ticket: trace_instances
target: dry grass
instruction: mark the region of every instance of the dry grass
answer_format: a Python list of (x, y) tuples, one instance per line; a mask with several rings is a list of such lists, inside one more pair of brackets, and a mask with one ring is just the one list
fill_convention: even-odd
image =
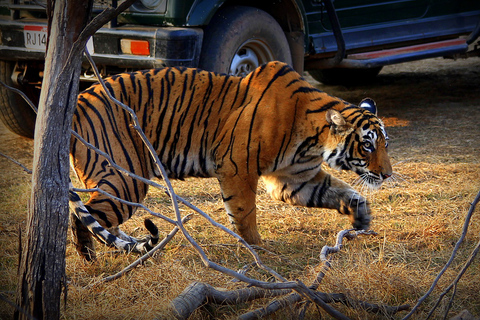
[[(480, 77), (473, 67), (478, 60), (454, 62), (438, 67), (442, 59), (388, 68), (375, 85), (356, 88), (326, 87), (322, 89), (355, 103), (366, 95), (377, 100), (381, 116), (385, 117), (391, 139), (391, 154), (399, 180), (369, 195), (375, 218), (372, 227), (379, 235), (375, 237), (363, 237), (347, 243), (342, 252), (334, 256), (333, 267), (318, 289), (325, 292), (343, 292), (358, 300), (390, 305), (413, 304), (425, 293), (447, 260), (461, 232), (463, 221), (471, 202), (480, 188), (480, 125), (480, 99), (477, 95)], [(119, 280), (92, 287), (86, 287), (107, 275), (115, 273), (136, 259), (135, 255), (117, 254), (98, 244), (99, 260), (92, 264), (83, 262), (69, 243), (67, 250), (67, 274), (70, 279), (67, 304), (63, 314), (64, 319), (148, 319), (164, 314), (168, 303), (192, 281), (202, 281), (218, 287), (233, 289), (242, 285), (203, 266), (198, 256), (181, 236), (177, 235), (164, 251)], [(298, 279), (309, 284), (316, 275), (320, 249), (326, 244), (332, 245), (339, 230), (349, 227), (348, 220), (330, 210), (293, 207), (271, 200), (261, 185), (258, 196), (259, 226), (266, 250), (258, 251), (264, 262), (290, 280)], [(0, 290), (12, 299), (16, 284), (18, 226), (24, 227), (29, 190), (29, 177), (13, 164), (0, 158), (0, 189), (0, 246)], [(187, 224), (187, 228), (207, 252), (212, 260), (234, 269), (238, 269), (251, 262), (250, 256), (231, 239), (197, 216)], [(174, 186), (178, 193), (222, 223), (227, 222), (216, 181), (190, 179), (184, 182), (176, 181)], [(480, 316), (480, 285), (479, 258), (460, 281), (451, 315), (465, 308)], [(473, 247), (479, 241), (480, 219), (475, 214), (467, 238), (458, 256), (416, 318), (424, 318), (440, 293), (453, 279)], [(27, 164), (31, 162), (32, 142), (10, 135), (2, 127), (0, 151), (11, 155)], [(233, 307), (206, 308), (195, 312), (194, 319), (227, 319), (264, 304), (265, 300)], [(151, 191), (146, 202), (150, 208), (171, 216), (169, 203), (163, 192)], [(148, 214), (141, 212), (125, 224), (124, 230), (133, 235), (145, 234), (141, 223)], [(364, 312), (336, 305), (342, 312), (355, 319), (383, 319)], [(0, 301), (0, 319), (8, 318), (13, 309)], [(248, 274), (266, 281), (270, 277), (263, 272), (253, 269)], [(292, 310), (285, 310), (274, 319), (295, 319)], [(159, 219), (153, 219), (165, 235), (172, 228)], [(308, 314), (308, 318), (329, 317), (313, 307)], [(356, 178), (352, 173), (333, 173), (351, 183)], [(443, 304), (437, 316), (445, 309)]]

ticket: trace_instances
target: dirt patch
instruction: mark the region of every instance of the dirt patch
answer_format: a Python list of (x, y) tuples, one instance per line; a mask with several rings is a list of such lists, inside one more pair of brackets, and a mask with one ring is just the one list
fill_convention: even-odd
[(458, 161), (477, 162), (480, 158), (480, 58), (474, 58), (467, 60), (457, 60), (434, 59), (385, 67), (377, 78), (374, 83), (362, 86), (352, 87), (318, 85), (319, 88), (329, 93), (340, 97), (352, 103), (357, 103), (365, 97), (373, 98), (377, 104), (379, 116), (385, 119), (390, 140), (390, 153), (393, 158), (399, 161), (407, 160), (443, 162), (454, 162)]

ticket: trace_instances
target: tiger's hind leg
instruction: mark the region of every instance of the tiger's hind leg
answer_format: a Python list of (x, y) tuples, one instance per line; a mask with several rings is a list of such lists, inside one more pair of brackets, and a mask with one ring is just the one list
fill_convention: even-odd
[[(141, 253), (151, 250), (158, 241), (159, 236), (158, 229), (151, 220), (145, 218), (145, 226), (151, 235), (140, 241), (131, 241), (132, 237), (126, 236), (127, 240), (124, 240), (111, 233), (100, 224), (90, 212), (86, 205), (84, 205), (79, 196), (75, 192), (71, 191), (69, 193), (70, 207), (74, 213), (72, 216), (72, 227), (75, 245), (79, 254), (89, 261), (96, 259), (95, 250), (93, 242), (92, 235), (102, 242), (109, 246), (115, 247), (121, 250), (129, 252), (131, 251)], [(114, 233), (126, 235), (117, 228), (112, 228), (118, 230)]]
[(89, 230), (73, 212), (70, 214), (71, 228), (73, 236), (73, 242), (76, 249), (78, 253), (82, 256), (88, 261), (92, 261), (96, 260), (96, 255), (95, 246), (91, 232)]
[(121, 230), (119, 226), (116, 227), (108, 228), (107, 231), (119, 238), (125, 241), (132, 242), (137, 242), (138, 240), (138, 239), (131, 236), (130, 236)]

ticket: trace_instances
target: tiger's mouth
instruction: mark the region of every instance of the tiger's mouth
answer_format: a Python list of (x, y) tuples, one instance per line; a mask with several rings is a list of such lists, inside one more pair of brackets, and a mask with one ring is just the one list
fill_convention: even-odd
[(358, 173), (359, 177), (354, 184), (359, 185), (363, 188), (364, 187), (365, 187), (372, 190), (378, 190), (386, 179), (380, 175), (376, 174), (372, 172), (368, 172)]

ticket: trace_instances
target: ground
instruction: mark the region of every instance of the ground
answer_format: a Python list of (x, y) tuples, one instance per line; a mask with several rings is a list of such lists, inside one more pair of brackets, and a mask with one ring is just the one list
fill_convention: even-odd
[[(359, 300), (388, 305), (414, 304), (430, 287), (433, 280), (446, 263), (461, 233), (465, 217), (471, 203), (480, 189), (480, 58), (459, 61), (436, 59), (385, 67), (374, 83), (354, 87), (324, 86), (307, 77), (317, 88), (356, 104), (365, 97), (373, 98), (377, 103), (380, 117), (384, 119), (390, 139), (389, 153), (393, 162), (396, 179), (376, 192), (367, 192), (374, 214), (372, 228), (379, 234), (374, 237), (363, 237), (347, 243), (341, 253), (335, 254), (331, 269), (318, 290), (325, 292), (342, 292)], [(134, 260), (136, 256), (113, 253), (102, 245), (97, 245), (100, 256), (97, 262), (88, 265), (79, 258), (69, 240), (67, 251), (67, 273), (69, 280), (67, 303), (62, 312), (65, 319), (146, 319), (163, 314), (169, 302), (192, 281), (201, 281), (220, 287), (231, 289), (243, 286), (229, 278), (205, 268), (194, 250), (178, 234), (164, 251), (119, 280), (106, 284), (93, 285), (103, 277), (117, 272)], [(290, 280), (299, 279), (308, 284), (315, 278), (321, 248), (326, 244), (333, 245), (337, 231), (350, 227), (347, 219), (330, 210), (295, 208), (269, 199), (261, 185), (258, 202), (260, 232), (264, 241), (259, 254), (265, 263)], [(19, 229), (25, 235), (26, 213), (29, 196), (30, 176), (11, 162), (0, 156), (0, 246), (0, 291), (6, 299), (14, 300), (18, 249)], [(253, 261), (246, 252), (236, 246), (235, 241), (197, 216), (186, 226), (212, 260), (236, 270)], [(174, 183), (177, 192), (199, 207), (220, 223), (227, 223), (216, 180), (190, 180)], [(454, 262), (414, 318), (424, 318), (437, 301), (440, 294), (453, 280), (479, 239), (480, 222), (476, 209), (466, 238)], [(466, 309), (478, 317), (480, 313), (480, 257), (476, 258), (458, 285), (449, 316)], [(0, 125), (0, 151), (31, 167), (33, 142), (16, 136)], [(225, 319), (264, 305), (266, 300), (234, 307), (205, 308), (195, 313), (194, 319), (220, 318)], [(150, 208), (171, 216), (169, 203), (163, 192), (153, 190), (146, 202)], [(125, 230), (136, 235), (144, 234), (142, 220), (149, 214), (141, 212), (125, 224)], [(333, 305), (354, 319), (377, 318), (365, 311)], [(13, 308), (1, 299), (0, 304), (0, 319), (10, 318)], [(443, 316), (450, 298), (450, 294), (440, 304), (433, 318)], [(275, 315), (281, 319), (295, 319), (292, 308)], [(265, 281), (269, 277), (262, 272), (254, 269), (247, 274)], [(165, 235), (172, 227), (158, 219), (153, 219)], [(351, 184), (356, 178), (353, 174), (333, 172)], [(311, 307), (306, 318), (318, 318), (320, 311)], [(404, 316), (404, 312), (394, 317), (398, 320)]]

